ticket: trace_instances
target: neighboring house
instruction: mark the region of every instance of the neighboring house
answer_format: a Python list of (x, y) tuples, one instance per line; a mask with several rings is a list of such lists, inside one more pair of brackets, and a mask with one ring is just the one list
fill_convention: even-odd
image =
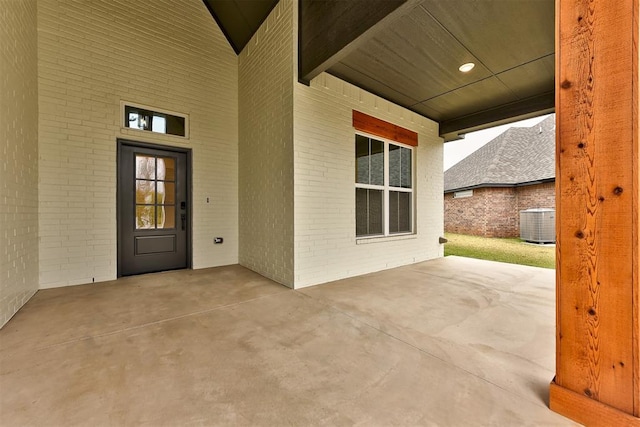
[(519, 211), (532, 208), (555, 208), (555, 116), (552, 115), (536, 125), (528, 128), (512, 127), (449, 169), (444, 174), (444, 193), (445, 231), (449, 232), (489, 237), (519, 237)]

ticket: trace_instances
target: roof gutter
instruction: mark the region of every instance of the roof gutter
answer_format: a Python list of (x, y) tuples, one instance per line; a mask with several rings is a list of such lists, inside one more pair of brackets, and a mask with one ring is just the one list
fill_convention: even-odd
[(452, 189), (445, 189), (444, 192), (446, 194), (456, 192), (476, 189), (483, 188), (511, 188), (522, 187), (553, 182), (555, 182), (555, 177), (545, 179), (520, 183), (485, 183), (469, 186)]

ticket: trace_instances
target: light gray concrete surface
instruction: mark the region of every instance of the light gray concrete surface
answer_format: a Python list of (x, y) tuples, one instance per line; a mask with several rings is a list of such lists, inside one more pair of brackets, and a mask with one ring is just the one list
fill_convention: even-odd
[(454, 257), (435, 260), (295, 291), (290, 290), (239, 266), (192, 271), (180, 271), (125, 278), (114, 282), (40, 291), (0, 332), (0, 425), (218, 425), (305, 426), (309, 425), (546, 426), (575, 425), (546, 407), (548, 385), (554, 373), (554, 271)]

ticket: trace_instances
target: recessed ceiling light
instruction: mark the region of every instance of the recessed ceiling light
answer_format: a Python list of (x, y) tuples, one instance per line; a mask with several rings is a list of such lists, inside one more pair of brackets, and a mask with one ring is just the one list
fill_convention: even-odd
[(459, 71), (466, 73), (472, 70), (475, 66), (475, 64), (471, 62), (463, 64), (459, 67)]

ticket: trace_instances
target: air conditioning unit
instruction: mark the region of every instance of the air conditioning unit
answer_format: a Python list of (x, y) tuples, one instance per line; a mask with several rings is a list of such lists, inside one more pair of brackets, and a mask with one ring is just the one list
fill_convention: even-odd
[(555, 243), (556, 239), (555, 232), (555, 210), (547, 208), (535, 208), (520, 211), (520, 238), (525, 241), (537, 243)]

